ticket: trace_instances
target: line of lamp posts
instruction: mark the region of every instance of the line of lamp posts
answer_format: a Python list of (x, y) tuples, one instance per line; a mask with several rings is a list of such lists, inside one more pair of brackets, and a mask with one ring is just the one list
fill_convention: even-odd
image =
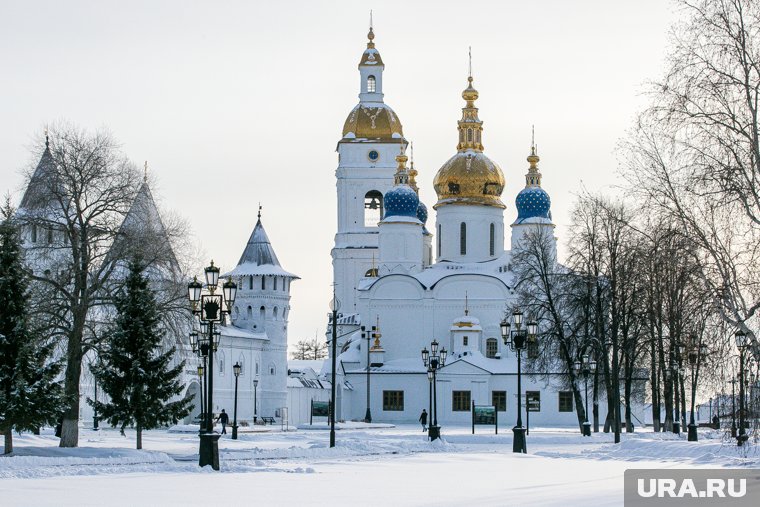
[[(188, 285), (188, 293), (192, 312), (196, 319), (199, 329), (190, 332), (189, 337), (192, 350), (202, 362), (197, 369), (201, 393), (201, 417), (199, 433), (199, 466), (211, 465), (214, 470), (219, 470), (218, 440), (221, 436), (214, 431), (213, 406), (213, 380), (214, 354), (218, 349), (221, 339), (221, 332), (215, 326), (224, 324), (227, 316), (231, 314), (237, 291), (237, 286), (230, 278), (223, 283), (221, 293), (217, 293), (220, 269), (211, 261), (210, 265), (204, 269), (205, 286), (195, 277)], [(238, 382), (242, 369), (237, 361), (233, 367), (235, 381), (232, 438), (237, 439), (238, 428), (237, 421)], [(254, 377), (254, 424), (258, 418), (256, 413), (258, 377)]]

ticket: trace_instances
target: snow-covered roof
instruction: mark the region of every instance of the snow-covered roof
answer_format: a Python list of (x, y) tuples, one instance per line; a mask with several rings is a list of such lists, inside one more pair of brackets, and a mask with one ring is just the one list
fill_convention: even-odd
[(219, 329), (223, 336), (229, 337), (244, 338), (263, 340), (269, 341), (269, 338), (266, 332), (255, 332), (234, 326), (219, 326)]
[(22, 198), (19, 208), (19, 212), (23, 213), (35, 209), (46, 208), (50, 201), (46, 196), (50, 189), (51, 182), (50, 179), (55, 177), (55, 163), (51, 154), (48, 141), (46, 146), (31, 178)]

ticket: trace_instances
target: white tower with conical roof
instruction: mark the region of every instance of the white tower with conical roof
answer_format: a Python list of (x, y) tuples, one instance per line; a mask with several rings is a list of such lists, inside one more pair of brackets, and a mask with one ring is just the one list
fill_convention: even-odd
[(356, 284), (361, 278), (370, 274), (378, 258), (378, 224), (383, 218), (385, 209), (384, 196), (394, 186), (395, 157), (399, 152), (399, 145), (406, 145), (400, 120), (395, 113), (383, 100), (383, 80), (384, 64), (374, 42), (375, 34), (370, 26), (367, 45), (358, 66), (360, 81), (359, 102), (348, 115), (343, 128), (342, 137), (338, 144), (339, 164), (336, 171), (337, 185), (337, 230), (332, 254), (336, 295), (341, 302), (342, 313), (353, 314), (356, 309)]
[(281, 409), (287, 405), (287, 332), (290, 307), (290, 283), (300, 278), (282, 268), (261, 221), (261, 209), (259, 209), (257, 222), (236, 267), (224, 276), (237, 282), (238, 290), (232, 313), (232, 326), (223, 327), (222, 334), (229, 348), (228, 373), (233, 364), (242, 360), (246, 362), (246, 390), (252, 389), (252, 380), (258, 378), (256, 389), (256, 414), (260, 417), (282, 417)]

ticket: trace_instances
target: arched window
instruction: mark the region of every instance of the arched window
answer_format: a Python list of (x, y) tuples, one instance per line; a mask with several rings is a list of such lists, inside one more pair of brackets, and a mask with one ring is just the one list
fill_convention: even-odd
[(262, 275), (261, 280), (261, 290), (265, 290), (266, 288), (266, 277)]
[(273, 279), (273, 290), (275, 290), (276, 291), (278, 287), (278, 277), (274, 276)]
[(248, 306), (247, 309), (247, 319), (249, 319), (249, 320), (253, 318), (252, 315), (253, 315), (252, 310), (252, 306)]
[(375, 93), (376, 91), (376, 81), (375, 77), (371, 75), (371, 76), (368, 77), (367, 82), (367, 89), (368, 93)]
[(491, 358), (495, 358), (498, 350), (498, 341), (494, 338), (488, 338), (486, 341), (486, 357)]
[(276, 368), (274, 364), (275, 363), (270, 363), (269, 366), (269, 374), (271, 375), (275, 375), (276, 373)]
[(235, 319), (238, 319), (239, 317), (239, 308), (237, 305), (234, 307), (234, 311)]
[(382, 193), (376, 190), (371, 190), (365, 194), (364, 203), (364, 227), (375, 227), (383, 217), (383, 197)]
[(495, 252), (495, 224), (491, 222), (490, 227), (490, 239), (489, 252), (490, 256), (494, 256)]
[(243, 354), (241, 353), (239, 356), (238, 363), (240, 366), (240, 374), (241, 376), (244, 375), (245, 371), (245, 367), (244, 366), (245, 362)]
[(249, 290), (253, 290), (253, 275), (250, 275), (249, 278)]
[(473, 133), (472, 129), (467, 128), (467, 140), (468, 142), (472, 142), (473, 140)]
[(53, 242), (53, 229), (51, 228), (50, 227), (47, 231), (47, 240), (48, 244), (52, 244)]
[(260, 319), (263, 320), (264, 320), (266, 315), (266, 311), (264, 306), (261, 306), (260, 309)]
[(221, 349), (218, 353), (217, 362), (218, 360), (218, 375), (223, 376), (225, 372), (225, 355), (224, 353)]
[(466, 242), (467, 244), (466, 237), (466, 223), (462, 222), (460, 225), (460, 255), (466, 255), (466, 246), (467, 248)]
[(32, 224), (31, 231), (31, 242), (35, 243), (37, 240), (37, 226), (36, 224)]
[(278, 317), (278, 312), (279, 314), (278, 307), (275, 306), (273, 309), (273, 318), (275, 321)]
[(255, 374), (258, 375), (259, 373), (259, 365), (257, 361), (255, 364)]

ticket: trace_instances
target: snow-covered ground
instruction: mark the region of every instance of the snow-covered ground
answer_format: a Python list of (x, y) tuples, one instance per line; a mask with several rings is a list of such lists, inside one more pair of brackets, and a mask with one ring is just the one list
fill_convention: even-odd
[(256, 428), (255, 432), (242, 432), (236, 442), (226, 435), (219, 441), (221, 472), (197, 467), (198, 438), (189, 427), (174, 428), (181, 431), (149, 431), (143, 435), (143, 451), (134, 450), (134, 433), (123, 437), (115, 430), (82, 430), (78, 449), (60, 449), (53, 434), (14, 436), (15, 454), (0, 458), (0, 506), (244, 505), (297, 506), (391, 505), (401, 506), (623, 505), (623, 472), (629, 468), (743, 467), (760, 468), (760, 452), (755, 445), (742, 457), (734, 444), (715, 431), (703, 431), (697, 444), (671, 434), (645, 431), (623, 435), (622, 443), (614, 445), (610, 434), (596, 434), (586, 439), (572, 429), (532, 428), (528, 437), (528, 456), (511, 453), (512, 435), (507, 427), (494, 436), (492, 427), (478, 427), (474, 436), (470, 427), (443, 427), (444, 440), (429, 443), (419, 426), (405, 426), (346, 424), (337, 433), (336, 448), (329, 448), (329, 431), (301, 429), (283, 432), (277, 427)]

